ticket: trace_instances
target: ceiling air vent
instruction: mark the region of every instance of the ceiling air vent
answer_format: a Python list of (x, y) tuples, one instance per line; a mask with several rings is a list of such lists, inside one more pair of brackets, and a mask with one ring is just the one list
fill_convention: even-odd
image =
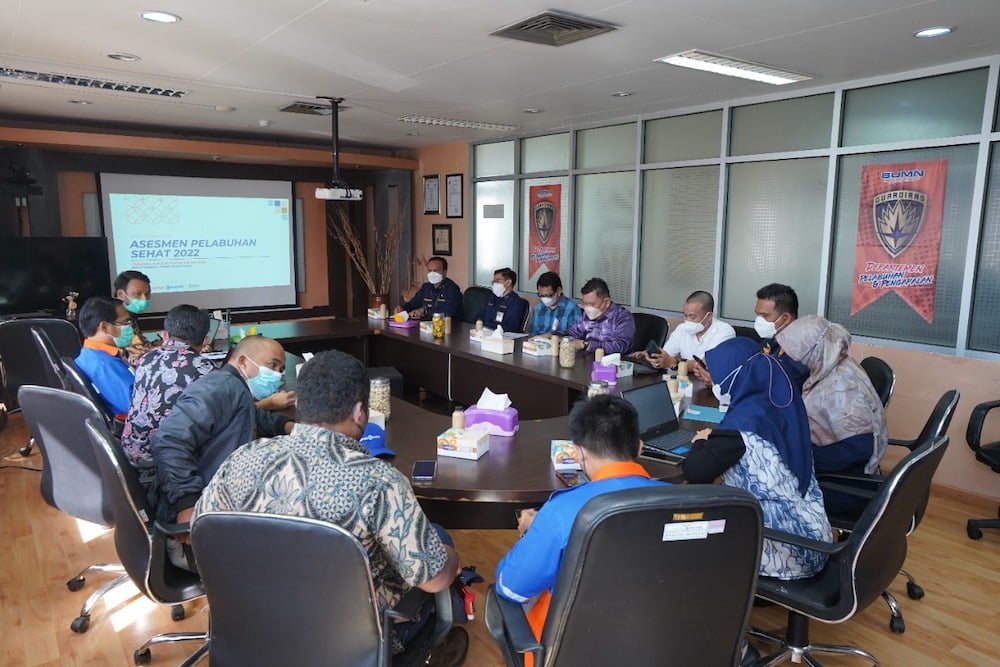
[[(281, 112), (295, 113), (309, 115), (330, 116), (332, 112), (332, 106), (329, 104), (323, 104), (311, 102), (296, 101), (278, 110)], [(340, 106), (338, 111), (342, 111), (348, 108), (347, 106)]]
[(618, 25), (554, 10), (546, 10), (538, 15), (522, 20), (491, 33), (496, 36), (554, 46), (561, 46), (617, 29)]
[(5, 78), (14, 81), (35, 82), (73, 86), (95, 90), (102, 90), (133, 93), (160, 97), (181, 98), (188, 94), (186, 90), (167, 88), (159, 86), (138, 84), (87, 77), (54, 73), (40, 72), (0, 66), (0, 78)]

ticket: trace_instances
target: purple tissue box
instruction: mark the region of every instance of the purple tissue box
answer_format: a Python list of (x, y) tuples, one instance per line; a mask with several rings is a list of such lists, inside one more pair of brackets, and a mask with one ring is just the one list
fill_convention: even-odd
[(617, 365), (605, 365), (597, 361), (593, 362), (591, 378), (595, 381), (602, 380), (606, 381), (609, 385), (613, 385), (617, 384)]
[(519, 428), (517, 409), (510, 406), (500, 411), (496, 410), (482, 409), (475, 405), (465, 409), (465, 427), (469, 428), (476, 424), (486, 424), (491, 435), (512, 436)]
[(408, 329), (412, 328), (419, 327), (420, 323), (420, 320), (413, 319), (407, 320), (403, 322), (397, 322), (390, 318), (388, 322), (388, 326), (392, 328)]

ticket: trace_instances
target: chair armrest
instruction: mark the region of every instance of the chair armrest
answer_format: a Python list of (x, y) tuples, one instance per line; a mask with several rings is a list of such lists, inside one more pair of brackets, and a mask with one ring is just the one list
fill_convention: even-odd
[(831, 555), (836, 555), (847, 548), (848, 542), (829, 543), (792, 534), (782, 531), (765, 527), (764, 532), (764, 538), (788, 544)]
[(902, 446), (912, 450), (915, 449), (917, 443), (915, 439), (909, 440), (905, 439), (889, 438), (887, 444), (897, 446)]
[(979, 451), (981, 444), (980, 440), (984, 423), (988, 413), (995, 408), (1000, 406), (1000, 401), (990, 401), (979, 404), (975, 406), (971, 414), (967, 428), (966, 440), (969, 445), (974, 451)]
[(179, 524), (173, 523), (162, 523), (159, 521), (154, 521), (154, 530), (163, 535), (173, 536), (182, 535), (190, 532), (191, 528), (189, 523), (183, 523)]
[(487, 606), (494, 605), (499, 612), (503, 627), (503, 634), (517, 653), (533, 653), (536, 665), (541, 663), (543, 647), (535, 637), (528, 623), (526, 615), (521, 604), (507, 600), (498, 595), (492, 585), (488, 592)]
[(411, 621), (415, 620), (420, 609), (430, 594), (418, 588), (413, 587), (400, 599), (394, 607), (385, 610), (386, 620), (391, 619), (399, 619), (405, 621)]
[(848, 484), (844, 484), (832, 482), (820, 482), (820, 487), (823, 492), (832, 491), (838, 492), (858, 498), (871, 499), (878, 493), (878, 489), (869, 489)]

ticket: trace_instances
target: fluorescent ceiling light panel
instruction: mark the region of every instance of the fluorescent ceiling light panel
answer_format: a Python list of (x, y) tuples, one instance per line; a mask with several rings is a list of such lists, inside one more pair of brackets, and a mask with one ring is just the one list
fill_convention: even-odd
[(410, 115), (398, 119), (399, 122), (405, 122), (441, 126), (496, 131), (512, 131), (518, 129), (518, 126), (506, 124), (490, 123), (453, 119)]
[(685, 52), (659, 58), (654, 61), (673, 65), (776, 85), (784, 85), (809, 80), (814, 77), (805, 74), (783, 70), (748, 61), (739, 60), (699, 50), (691, 50)]

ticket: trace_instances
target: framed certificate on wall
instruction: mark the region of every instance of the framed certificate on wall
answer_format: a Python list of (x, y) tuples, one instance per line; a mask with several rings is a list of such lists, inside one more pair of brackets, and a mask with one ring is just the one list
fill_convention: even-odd
[(463, 217), (463, 174), (450, 174), (446, 176), (446, 218), (459, 218)]
[(423, 210), (424, 214), (439, 214), (440, 210), (440, 180), (438, 175), (432, 176), (423, 176)]
[(448, 256), (452, 256), (452, 226), (449, 224), (436, 224), (432, 226), (432, 247), (434, 255)]

